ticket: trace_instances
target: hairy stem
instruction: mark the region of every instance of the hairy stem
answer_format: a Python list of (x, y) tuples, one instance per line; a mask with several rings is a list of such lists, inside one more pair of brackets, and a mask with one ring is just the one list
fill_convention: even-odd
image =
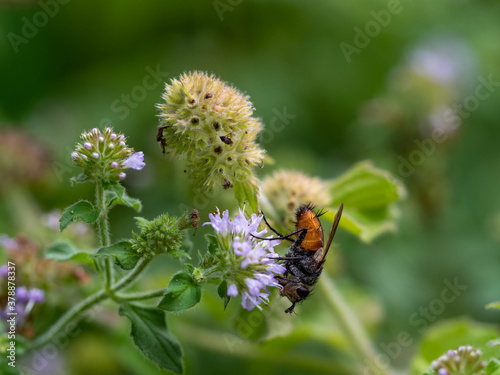
[(35, 349), (45, 345), (49, 342), (64, 328), (70, 323), (74, 324), (82, 318), (83, 314), (97, 304), (109, 298), (116, 299), (115, 293), (131, 285), (145, 269), (151, 260), (151, 258), (141, 258), (135, 268), (129, 273), (121, 279), (108, 290), (103, 289), (91, 295), (66, 312), (61, 318), (42, 335), (31, 342), (30, 349)]
[(43, 334), (34, 340), (30, 345), (31, 349), (35, 349), (44, 345), (54, 338), (56, 335), (72, 321), (78, 321), (82, 317), (83, 313), (89, 310), (90, 308), (108, 298), (105, 290), (101, 290), (91, 295), (76, 305), (68, 311), (53, 325)]
[[(102, 182), (96, 182), (96, 205), (100, 213), (98, 220), (98, 226), (101, 246), (105, 247), (110, 245), (109, 221), (108, 218), (108, 208), (106, 207), (105, 192)], [(114, 278), (113, 271), (113, 265), (111, 257), (107, 257), (109, 258), (104, 259), (104, 272), (105, 288), (109, 290)]]
[(134, 293), (120, 294), (116, 295), (116, 296), (119, 300), (134, 301), (146, 300), (163, 296), (165, 293), (165, 288), (160, 288), (162, 289), (158, 289), (147, 291)]
[(319, 285), (326, 298), (336, 315), (344, 332), (351, 342), (352, 346), (357, 352), (363, 362), (363, 366), (371, 369), (374, 374), (381, 375), (390, 373), (384, 368), (379, 367), (376, 360), (377, 353), (361, 323), (342, 296), (340, 292), (331, 278), (324, 270), (323, 275), (320, 280)]

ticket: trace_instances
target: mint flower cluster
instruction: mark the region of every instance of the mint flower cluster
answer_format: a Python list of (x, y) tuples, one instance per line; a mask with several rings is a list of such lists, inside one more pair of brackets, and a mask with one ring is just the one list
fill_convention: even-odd
[(440, 375), (482, 375), (486, 365), (486, 361), (480, 361), (482, 353), (480, 349), (475, 349), (471, 346), (461, 346), (456, 350), (450, 350), (439, 358), (431, 363), (431, 368), (435, 374)]
[(111, 127), (106, 127), (103, 132), (97, 128), (95, 128), (88, 132), (82, 133), (81, 137), (82, 143), (77, 144), (76, 149), (71, 155), (74, 163), (84, 169), (84, 174), (90, 178), (108, 183), (114, 183), (124, 179), (127, 176), (124, 170), (129, 169), (141, 170), (145, 165), (143, 152), (134, 152), (133, 148), (128, 147), (126, 143), (126, 138), (123, 134), (115, 133)]
[(211, 75), (196, 71), (183, 75), (167, 84), (163, 95), (164, 103), (158, 105), (160, 112), (160, 126), (157, 139), (163, 146), (163, 151), (170, 153), (173, 157), (187, 160), (186, 172), (208, 190), (213, 190), (221, 186), (225, 189), (232, 188), (235, 182), (249, 183), (256, 188), (256, 180), (251, 170), (252, 166), (262, 166), (264, 156), (264, 152), (255, 141), (257, 135), (263, 127), (260, 120), (252, 116), (254, 108), (248, 97), (244, 95), (235, 88)]
[(267, 287), (280, 287), (274, 275), (282, 274), (287, 270), (272, 259), (278, 257), (273, 248), (281, 242), (277, 240), (259, 240), (252, 236), (262, 237), (268, 230), (257, 231), (263, 217), (254, 214), (247, 220), (242, 209), (234, 219), (230, 221), (228, 209), (222, 215), (218, 210), (213, 214), (209, 214), (210, 221), (203, 224), (212, 226), (216, 233), (217, 241), (219, 245), (219, 266), (223, 274), (222, 278), (228, 282), (227, 296), (235, 297), (240, 293), (242, 298), (241, 303), (242, 307), (250, 311), (255, 307), (261, 309), (261, 303), (268, 303), (270, 293)]

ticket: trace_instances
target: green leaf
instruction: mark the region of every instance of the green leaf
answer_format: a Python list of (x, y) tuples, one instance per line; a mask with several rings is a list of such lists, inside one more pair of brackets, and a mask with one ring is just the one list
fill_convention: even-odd
[(500, 301), (496, 301), (498, 302), (489, 303), (491, 304), (486, 305), (486, 309), (500, 309)]
[(372, 163), (368, 161), (358, 163), (348, 171), (331, 182), (331, 191), (334, 198), (333, 203), (336, 206), (343, 202), (345, 206), (360, 209), (375, 209), (385, 207), (391, 203), (396, 201), (406, 195), (405, 190), (401, 182), (397, 180), (388, 172), (374, 167)]
[(89, 264), (93, 264), (89, 257), (89, 253), (79, 251), (74, 247), (72, 243), (67, 241), (59, 240), (51, 244), (45, 251), (45, 258), (60, 261), (67, 261), (72, 260), (84, 262)]
[(246, 182), (237, 181), (234, 183), (233, 190), (238, 204), (242, 207), (246, 204), (250, 207), (251, 213), (259, 213), (257, 194), (258, 196), (258, 188), (256, 185)]
[(192, 307), (201, 301), (202, 286), (196, 283), (193, 277), (185, 272), (182, 272), (175, 275), (169, 283), (166, 293), (158, 305), (159, 308), (169, 311), (181, 311)]
[(131, 335), (136, 346), (152, 361), (161, 368), (170, 370), (179, 373), (183, 373), (182, 352), (181, 347), (178, 341), (167, 329), (164, 312), (156, 308), (142, 306), (130, 304), (121, 304), (119, 312), (120, 316), (126, 316), (131, 322)]
[(75, 185), (80, 183), (84, 183), (88, 181), (88, 177), (85, 173), (81, 173), (81, 174), (75, 177), (70, 178), (70, 182), (71, 186), (75, 186)]
[(374, 167), (371, 162), (366, 161), (357, 164), (351, 169), (330, 183), (330, 188), (333, 198), (330, 210), (325, 214), (325, 218), (333, 221), (334, 215), (340, 203), (344, 203), (344, 211), (339, 225), (360, 238), (362, 241), (369, 242), (385, 232), (395, 231), (397, 227), (395, 222), (399, 212), (394, 203), (406, 196), (406, 192), (402, 184), (387, 172)]
[(122, 198), (125, 192), (125, 187), (118, 183), (114, 184), (112, 186), (113, 191), (116, 193), (119, 198)]
[(95, 222), (99, 216), (99, 212), (90, 202), (86, 201), (80, 201), (68, 207), (63, 213), (59, 221), (60, 223), (60, 231), (64, 230), (68, 225), (77, 220), (81, 220), (87, 223), (91, 224)]
[(487, 343), (488, 346), (492, 347), (499, 346), (500, 348), (500, 338), (499, 338), (492, 340)]
[[(113, 185), (113, 190), (106, 190), (105, 195), (106, 193), (106, 204), (109, 209), (116, 205), (123, 205), (132, 208), (139, 213), (142, 209), (142, 204), (139, 199), (133, 198), (127, 195), (124, 188), (119, 185)], [(121, 187), (122, 189), (118, 188)]]
[(498, 356), (500, 350), (486, 345), (488, 341), (499, 337), (499, 331), (496, 325), (475, 322), (465, 318), (441, 321), (432, 325), (424, 332), (416, 354), (412, 361), (411, 368), (411, 374), (419, 375), (429, 369), (431, 362), (447, 352), (450, 349), (456, 349), (460, 346), (469, 345), (481, 350), (485, 359)]
[(499, 375), (500, 373), (500, 361), (497, 359), (493, 358), (489, 360), (484, 370), (485, 374), (486, 375)]
[(208, 252), (213, 255), (216, 254), (217, 250), (218, 250), (219, 246), (216, 236), (212, 234), (205, 234), (205, 238), (208, 244)]
[(227, 281), (225, 281), (225, 280), (221, 282), (217, 289), (218, 294), (221, 299), (223, 299), (224, 305), (224, 310), (226, 309), (229, 302), (231, 298), (232, 297), (228, 296), (227, 291), (228, 288)]
[(131, 243), (128, 241), (121, 241), (110, 246), (101, 248), (95, 253), (90, 256), (96, 258), (113, 256), (115, 259), (115, 264), (121, 268), (125, 270), (130, 270), (134, 268), (141, 257), (139, 253), (133, 249)]
[[(394, 207), (390, 207), (373, 210), (358, 210), (344, 206), (342, 217), (339, 226), (340, 226), (358, 237), (363, 241), (368, 243), (370, 242), (380, 235), (387, 232), (395, 232), (397, 229), (395, 218), (397, 218), (398, 214)], [(329, 208), (327, 212), (324, 214), (324, 218), (328, 220), (333, 221), (336, 211), (334, 208)]]

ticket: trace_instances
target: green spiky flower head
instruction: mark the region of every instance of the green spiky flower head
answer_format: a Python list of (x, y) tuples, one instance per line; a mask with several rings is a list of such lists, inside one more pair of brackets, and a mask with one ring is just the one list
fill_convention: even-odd
[(262, 127), (260, 120), (252, 116), (254, 108), (248, 97), (233, 87), (215, 77), (202, 72), (195, 71), (183, 75), (167, 84), (163, 95), (164, 103), (159, 104), (161, 122), (157, 139), (162, 144), (164, 152), (168, 152), (173, 156), (187, 161), (186, 172), (194, 179), (202, 184), (207, 190), (211, 191), (220, 186), (226, 189), (231, 188), (237, 182), (250, 184), (256, 186), (257, 181), (252, 172), (252, 166), (262, 166), (264, 152), (254, 140)]

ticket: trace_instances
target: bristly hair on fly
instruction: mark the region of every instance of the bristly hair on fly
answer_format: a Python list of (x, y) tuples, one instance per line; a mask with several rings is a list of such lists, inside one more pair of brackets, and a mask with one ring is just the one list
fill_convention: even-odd
[(301, 206), (296, 210), (295, 215), (295, 221), (293, 221), (294, 226), (296, 226), (299, 219), (303, 212), (303, 211), (308, 210), (312, 211), (315, 214), (316, 218), (319, 218), (329, 211), (325, 209), (321, 209), (317, 212), (315, 212), (317, 205), (314, 204), (310, 202), (306, 204)]

